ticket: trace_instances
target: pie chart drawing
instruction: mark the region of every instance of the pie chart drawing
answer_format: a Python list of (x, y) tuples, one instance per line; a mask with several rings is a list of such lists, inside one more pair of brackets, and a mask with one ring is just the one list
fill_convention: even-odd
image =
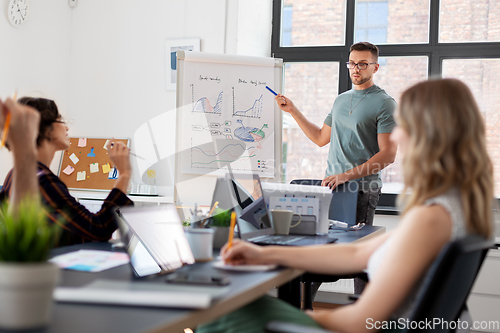
[(264, 139), (265, 137), (265, 132), (261, 129), (269, 127), (265, 124), (259, 129), (255, 127), (248, 127), (244, 126), (241, 120), (236, 121), (240, 123), (241, 123), (241, 127), (235, 129), (234, 134), (239, 140), (247, 142), (258, 142)]

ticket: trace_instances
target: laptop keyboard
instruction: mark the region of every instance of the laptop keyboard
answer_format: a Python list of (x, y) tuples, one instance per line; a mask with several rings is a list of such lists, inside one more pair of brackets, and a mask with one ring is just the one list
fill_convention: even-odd
[[(279, 235), (275, 235), (273, 236), (266, 236), (266, 237), (262, 239), (258, 239), (259, 244), (271, 244), (282, 245), (286, 245), (291, 243), (306, 238), (303, 236), (295, 236), (297, 237), (285, 235), (283, 236)], [(250, 240), (254, 242), (258, 240), (255, 238)]]

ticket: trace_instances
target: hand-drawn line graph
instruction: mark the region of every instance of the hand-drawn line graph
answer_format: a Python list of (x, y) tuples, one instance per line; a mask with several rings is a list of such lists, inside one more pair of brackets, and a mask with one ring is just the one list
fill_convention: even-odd
[(241, 121), (240, 119), (236, 121), (241, 124), (241, 127), (239, 127), (234, 130), (234, 134), (236, 138), (242, 141), (249, 142), (257, 142), (258, 145), (257, 148), (262, 149), (262, 147), (259, 142), (265, 138), (265, 132), (261, 129), (266, 128), (268, 128), (268, 124), (265, 124), (259, 129), (255, 127), (245, 127), (242, 120)]
[(195, 113), (208, 113), (221, 115), (222, 109), (223, 95), (223, 91), (220, 92), (218, 96), (217, 100), (214, 106), (213, 107), (207, 97), (205, 97), (199, 98), (195, 103), (194, 90), (194, 86), (195, 85), (191, 84), (192, 92), (192, 96), (193, 108), (192, 112)]
[(256, 146), (245, 147), (245, 145), (237, 143), (238, 144), (228, 144), (218, 151), (208, 150), (201, 147), (197, 146), (191, 148), (191, 167), (207, 167), (213, 166), (214, 170), (219, 168), (216, 163), (231, 163), (237, 161), (244, 161), (256, 156), (255, 151)]
[(263, 104), (263, 95), (262, 95), (257, 99), (254, 101), (252, 107), (242, 110), (236, 110), (235, 101), (235, 94), (234, 87), (232, 88), (233, 100), (233, 116), (242, 117), (256, 118), (260, 118), (262, 114)]

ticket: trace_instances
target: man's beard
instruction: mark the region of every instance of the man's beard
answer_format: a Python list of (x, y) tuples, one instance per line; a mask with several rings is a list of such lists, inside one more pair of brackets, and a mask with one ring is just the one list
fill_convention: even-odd
[(367, 82), (372, 78), (370, 77), (364, 77), (366, 78), (361, 77), (357, 79), (353, 79), (352, 74), (351, 76), (351, 80), (354, 85), (361, 85)]

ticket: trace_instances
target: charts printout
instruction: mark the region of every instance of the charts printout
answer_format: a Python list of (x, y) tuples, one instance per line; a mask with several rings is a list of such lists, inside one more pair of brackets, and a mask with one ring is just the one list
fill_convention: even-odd
[(182, 169), (184, 174), (207, 174), (220, 169), (230, 163), (233, 171), (255, 172), (264, 177), (274, 177), (274, 96), (265, 87), (274, 85), (274, 59), (266, 59), (266, 65), (245, 65), (239, 64), (190, 61), (186, 58), (183, 85), (183, 106), (181, 114), (182, 133), (181, 137)]

